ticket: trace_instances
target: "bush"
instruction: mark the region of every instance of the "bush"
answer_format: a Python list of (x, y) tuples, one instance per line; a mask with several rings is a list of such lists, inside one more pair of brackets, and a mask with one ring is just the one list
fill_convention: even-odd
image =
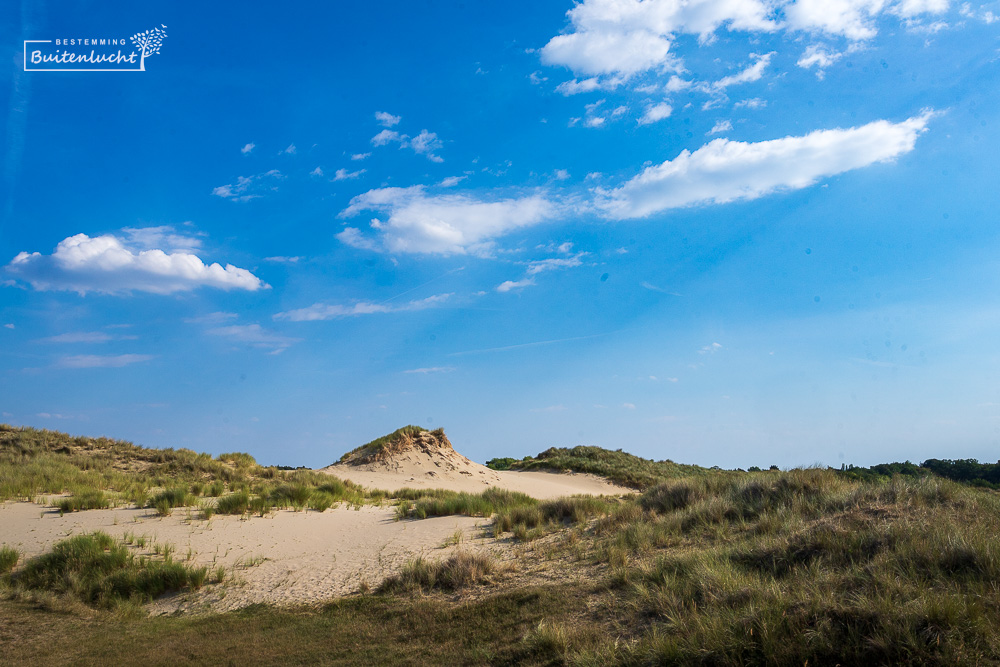
[(379, 588), (378, 592), (420, 592), (436, 588), (450, 591), (470, 586), (487, 580), (489, 575), (498, 569), (496, 560), (490, 555), (459, 552), (446, 561), (430, 562), (420, 557), (408, 563), (399, 574), (386, 579)]
[(334, 504), (334, 499), (331, 494), (323, 492), (314, 492), (311, 497), (309, 507), (315, 511), (319, 512), (323, 512), (330, 508)]
[(112, 607), (123, 601), (149, 601), (165, 592), (181, 590), (190, 586), (193, 579), (204, 581), (204, 576), (179, 563), (135, 557), (125, 545), (101, 531), (70, 538), (57, 543), (49, 553), (29, 560), (16, 576), (17, 584), (29, 590), (44, 591), (71, 596), (100, 607)]
[(249, 508), (250, 500), (249, 494), (245, 491), (234, 493), (219, 497), (216, 504), (216, 511), (221, 514), (234, 515), (241, 515), (247, 513)]
[(19, 553), (15, 548), (5, 546), (0, 549), (0, 574), (5, 574), (13, 570), (17, 563), (20, 557)]
[(107, 509), (110, 504), (103, 491), (96, 489), (91, 490), (86, 490), (58, 502), (57, 507), (61, 513), (92, 509)]

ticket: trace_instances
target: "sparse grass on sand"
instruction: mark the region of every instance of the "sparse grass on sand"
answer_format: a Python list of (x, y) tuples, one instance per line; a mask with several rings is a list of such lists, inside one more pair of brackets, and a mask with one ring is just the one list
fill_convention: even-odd
[(137, 556), (124, 540), (116, 540), (101, 531), (68, 538), (57, 543), (50, 552), (29, 560), (10, 577), (9, 592), (16, 598), (32, 599), (36, 596), (61, 596), (100, 608), (113, 609), (123, 605), (147, 602), (167, 592), (201, 588), (207, 574), (207, 567), (193, 568), (172, 560), (170, 545), (157, 545), (156, 554), (161, 557)]

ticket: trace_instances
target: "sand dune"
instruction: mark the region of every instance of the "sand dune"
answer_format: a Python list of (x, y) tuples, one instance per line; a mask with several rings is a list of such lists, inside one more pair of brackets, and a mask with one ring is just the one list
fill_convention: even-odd
[(367, 487), (389, 490), (404, 488), (436, 488), (477, 493), (491, 487), (498, 487), (525, 493), (538, 499), (550, 499), (574, 494), (613, 495), (632, 493), (632, 489), (620, 486), (594, 475), (571, 473), (496, 471), (474, 462), (455, 451), (447, 437), (441, 432), (426, 431), (416, 434), (400, 434), (381, 449), (374, 451), (357, 450), (344, 461), (320, 470)]

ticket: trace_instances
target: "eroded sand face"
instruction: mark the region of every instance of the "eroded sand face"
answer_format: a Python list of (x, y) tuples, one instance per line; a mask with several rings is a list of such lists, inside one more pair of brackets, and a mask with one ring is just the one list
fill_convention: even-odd
[[(25, 558), (47, 552), (55, 542), (73, 535), (99, 530), (120, 538), (130, 533), (174, 546), (174, 560), (214, 569), (221, 565), (227, 569), (227, 583), (162, 599), (151, 605), (152, 614), (209, 609), (222, 612), (256, 603), (269, 603), (281, 606), (320, 603), (357, 590), (364, 582), (374, 588), (408, 560), (419, 555), (432, 559), (446, 558), (458, 548), (469, 551), (503, 549), (494, 539), (482, 537), (488, 519), (459, 516), (440, 517), (416, 521), (395, 521), (393, 509), (368, 506), (355, 510), (341, 506), (322, 512), (281, 510), (270, 516), (246, 518), (215, 515), (209, 522), (197, 518), (198, 510), (176, 509), (170, 517), (158, 517), (150, 510), (126, 509), (90, 510), (61, 516), (50, 508), (27, 502), (6, 502), (0, 505), (0, 544), (16, 547)], [(453, 538), (461, 530), (461, 546), (442, 546)], [(247, 568), (246, 564), (264, 558), (262, 562)], [(142, 551), (152, 552), (151, 544)]]

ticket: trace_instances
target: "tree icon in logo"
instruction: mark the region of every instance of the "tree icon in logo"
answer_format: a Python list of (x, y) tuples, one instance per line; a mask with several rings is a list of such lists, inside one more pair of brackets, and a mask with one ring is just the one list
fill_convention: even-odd
[(139, 70), (145, 71), (144, 61), (146, 57), (160, 52), (163, 39), (168, 36), (165, 30), (167, 26), (161, 24), (163, 29), (155, 27), (140, 33), (133, 35), (131, 39), (136, 48), (140, 50), (140, 66)]

